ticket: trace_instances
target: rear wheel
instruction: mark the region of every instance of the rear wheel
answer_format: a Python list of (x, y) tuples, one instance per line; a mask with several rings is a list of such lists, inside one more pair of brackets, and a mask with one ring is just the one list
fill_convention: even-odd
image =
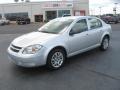
[(109, 37), (107, 36), (105, 36), (102, 41), (100, 48), (103, 52), (104, 51), (108, 49), (109, 45)]
[(17, 22), (18, 25), (20, 25), (20, 22)]
[(119, 23), (117, 22), (119, 21), (115, 21), (115, 24)]
[(109, 24), (109, 21), (107, 20), (104, 21), (108, 24)]
[(47, 67), (50, 69), (54, 69), (52, 70), (58, 69), (63, 66), (63, 65), (65, 61), (65, 56), (66, 58), (65, 53), (62, 49), (55, 49), (51, 51), (48, 56), (47, 61)]

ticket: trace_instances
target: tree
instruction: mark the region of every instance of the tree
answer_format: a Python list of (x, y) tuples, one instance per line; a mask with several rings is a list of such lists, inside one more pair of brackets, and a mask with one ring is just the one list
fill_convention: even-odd
[(24, 2), (24, 0), (20, 0), (23, 2)]
[(30, 0), (25, 0), (25, 2), (30, 2)]
[(17, 3), (19, 1), (20, 0), (15, 0), (13, 1)]

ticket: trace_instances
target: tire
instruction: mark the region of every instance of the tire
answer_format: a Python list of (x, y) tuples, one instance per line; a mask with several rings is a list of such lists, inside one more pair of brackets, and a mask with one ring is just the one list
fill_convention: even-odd
[(108, 21), (104, 21), (108, 24), (110, 23)]
[(19, 22), (16, 23), (19, 25), (21, 25), (21, 23)]
[(100, 48), (100, 50), (105, 51), (108, 49), (109, 45), (109, 41), (110, 41), (108, 36), (105, 36), (102, 41)]
[(26, 24), (24, 23), (26, 22), (22, 22), (22, 25)]
[[(64, 64), (66, 57), (65, 52), (61, 49), (53, 49), (49, 54), (47, 58), (47, 65), (48, 69), (55, 70), (56, 70), (62, 67)], [(57, 56), (58, 55), (60, 56)]]
[(25, 24), (28, 24), (26, 20)]
[(115, 24), (119, 23), (117, 22), (119, 21), (115, 21)]
[(30, 24), (30, 21), (27, 23)]
[(108, 24), (109, 24), (109, 21), (107, 20), (104, 21)]

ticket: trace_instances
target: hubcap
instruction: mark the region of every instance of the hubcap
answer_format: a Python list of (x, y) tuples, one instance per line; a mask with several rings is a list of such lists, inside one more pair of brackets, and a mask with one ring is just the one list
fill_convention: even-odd
[(107, 49), (109, 45), (109, 41), (106, 37), (106, 39), (104, 39), (103, 46), (104, 49)]
[(56, 68), (60, 67), (62, 65), (64, 58), (63, 54), (60, 52), (55, 52), (52, 57), (51, 62), (52, 66)]

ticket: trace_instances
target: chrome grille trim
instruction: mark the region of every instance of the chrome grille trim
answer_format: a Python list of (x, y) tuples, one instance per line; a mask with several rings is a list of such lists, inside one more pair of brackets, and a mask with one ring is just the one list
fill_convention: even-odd
[(10, 47), (10, 49), (14, 52), (18, 53), (22, 48), (23, 47), (19, 47), (12, 44)]

